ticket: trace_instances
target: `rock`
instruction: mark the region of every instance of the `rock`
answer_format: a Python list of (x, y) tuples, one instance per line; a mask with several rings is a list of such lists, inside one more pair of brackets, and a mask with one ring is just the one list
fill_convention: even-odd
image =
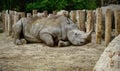
[(110, 43), (109, 44), (108, 46), (104, 51), (100, 58), (96, 64), (94, 68), (94, 71), (120, 71), (120, 35), (118, 36)]

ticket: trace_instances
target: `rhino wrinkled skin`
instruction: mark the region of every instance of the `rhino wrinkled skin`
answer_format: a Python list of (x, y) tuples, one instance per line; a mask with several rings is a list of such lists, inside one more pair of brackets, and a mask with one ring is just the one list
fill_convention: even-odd
[(84, 32), (79, 30), (76, 24), (72, 22), (72, 20), (64, 16), (55, 16), (57, 17), (47, 18), (41, 18), (43, 19), (37, 18), (38, 19), (30, 18), (32, 19), (28, 18), (24, 18), (20, 19), (17, 23), (13, 25), (14, 41), (15, 44), (20, 45), (28, 42), (35, 43), (43, 42), (49, 46), (52, 46), (57, 45), (61, 47), (62, 46), (67, 46), (71, 44), (76, 45), (82, 45), (86, 43), (87, 43), (87, 38), (91, 33), (93, 31), (91, 31), (87, 33)]

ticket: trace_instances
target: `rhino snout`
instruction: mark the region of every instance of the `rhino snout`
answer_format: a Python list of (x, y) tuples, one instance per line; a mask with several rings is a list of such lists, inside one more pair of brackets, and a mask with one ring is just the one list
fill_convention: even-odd
[(86, 42), (87, 41), (83, 40), (79, 42), (79, 45), (82, 45), (86, 43)]

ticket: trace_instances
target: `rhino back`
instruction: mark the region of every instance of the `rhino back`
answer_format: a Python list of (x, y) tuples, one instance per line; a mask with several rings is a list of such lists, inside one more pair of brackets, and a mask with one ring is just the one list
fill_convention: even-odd
[(28, 21), (29, 22), (25, 25), (24, 32), (25, 36), (29, 39), (32, 38), (36, 39), (34, 38), (38, 39), (39, 35), (40, 37), (39, 33), (47, 33), (51, 34), (51, 35), (59, 40), (62, 39), (62, 40), (66, 40), (67, 38), (67, 30), (66, 26), (67, 26), (65, 19), (65, 17), (61, 16), (57, 18), (48, 18), (38, 19), (30, 22)]
[(43, 23), (41, 24), (45, 24), (44, 25), (41, 30), (41, 33), (44, 33), (45, 32), (50, 34), (55, 38), (59, 40), (67, 40), (67, 26), (68, 24), (66, 22), (66, 17), (64, 16), (59, 16), (56, 18), (48, 18), (40, 20), (39, 21), (40, 24)]

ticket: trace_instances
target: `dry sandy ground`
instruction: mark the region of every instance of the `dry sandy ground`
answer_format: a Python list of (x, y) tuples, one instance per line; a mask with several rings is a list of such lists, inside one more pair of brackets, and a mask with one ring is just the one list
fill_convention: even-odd
[[(49, 47), (42, 43), (32, 44), (19, 45), (19, 46), (13, 44), (13, 39), (11, 37), (7, 37), (5, 34), (1, 33), (0, 34), (0, 71), (92, 71), (93, 68), (96, 62), (99, 58), (105, 48), (104, 44), (100, 45), (93, 43), (95, 42), (82, 46), (77, 46), (61, 47), (62, 48), (56, 47)], [(95, 38), (94, 36), (93, 38)]]

